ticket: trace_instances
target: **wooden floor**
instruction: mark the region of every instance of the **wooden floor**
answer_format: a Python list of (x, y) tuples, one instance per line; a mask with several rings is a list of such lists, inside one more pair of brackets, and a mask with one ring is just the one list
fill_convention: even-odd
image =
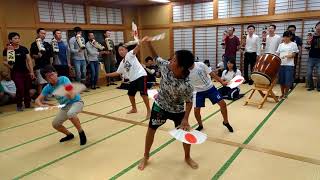
[[(153, 146), (149, 166), (142, 172), (137, 170), (137, 165), (143, 154), (145, 135), (148, 123), (144, 118), (146, 113), (142, 99), (137, 95), (138, 114), (127, 115), (126, 112), (130, 110), (130, 104), (125, 91), (108, 87), (82, 94), (85, 105), (84, 112), (79, 115), (84, 129), (88, 138), (88, 142), (86, 146), (80, 148), (78, 136), (70, 142), (62, 143), (57, 142), (63, 136), (51, 127), (51, 122), (57, 110), (37, 112), (31, 110), (18, 113), (14, 111), (14, 105), (0, 108), (0, 139), (0, 179), (44, 179), (48, 180), (77, 179), (121, 179), (138, 180), (174, 179), (178, 180), (199, 179), (250, 180), (320, 180), (320, 115), (320, 92), (308, 92), (301, 83), (292, 91), (288, 99), (275, 103), (270, 101), (261, 109), (251, 105), (243, 106), (244, 98), (234, 102), (227, 101), (230, 121), (236, 131), (231, 134), (222, 124), (222, 118), (217, 105), (212, 105), (208, 102), (202, 112), (205, 127), (204, 132), (208, 134), (208, 139), (204, 144), (192, 146), (192, 156), (199, 164), (199, 169), (193, 170), (184, 163), (182, 145), (171, 137), (167, 131), (173, 128), (173, 123), (169, 121), (157, 132)], [(240, 90), (246, 94), (251, 88), (244, 84)], [(66, 125), (75, 134), (77, 134), (75, 129), (68, 121)], [(196, 122), (192, 113), (190, 119), (190, 124), (195, 126)], [(279, 95), (279, 86), (274, 89)]]

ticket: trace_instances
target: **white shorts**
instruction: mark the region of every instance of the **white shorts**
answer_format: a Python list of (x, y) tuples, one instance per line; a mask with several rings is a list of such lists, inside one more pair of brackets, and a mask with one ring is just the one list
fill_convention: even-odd
[(37, 70), (36, 71), (36, 76), (38, 85), (39, 84), (45, 84), (48, 82), (41, 76), (40, 69), (39, 69)]

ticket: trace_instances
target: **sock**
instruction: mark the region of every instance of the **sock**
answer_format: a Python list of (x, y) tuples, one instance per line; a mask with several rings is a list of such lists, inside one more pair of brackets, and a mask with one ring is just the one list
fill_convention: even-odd
[(74, 138), (74, 135), (72, 134), (68, 134), (67, 136), (61, 139), (60, 138), (60, 142), (63, 142), (68, 141)]
[(229, 123), (224, 123), (223, 121), (223, 125), (227, 127), (229, 131), (229, 132), (233, 132), (233, 129)]
[(204, 127), (199, 125), (196, 129), (196, 130), (201, 131), (203, 128)]
[(84, 132), (85, 131), (81, 131), (80, 133), (79, 131), (80, 141), (80, 145), (85, 145), (87, 141), (86, 136)]

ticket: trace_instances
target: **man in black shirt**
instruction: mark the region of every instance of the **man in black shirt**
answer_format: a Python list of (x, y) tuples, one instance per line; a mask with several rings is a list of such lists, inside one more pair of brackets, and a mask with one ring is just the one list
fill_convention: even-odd
[(43, 46), (44, 50), (39, 51), (38, 45), (37, 45), (36, 41), (31, 44), (30, 53), (31, 57), (35, 60), (35, 66), (34, 68), (36, 75), (38, 86), (38, 92), (41, 92), (42, 88), (43, 85), (47, 83), (42, 77), (40, 73), (40, 69), (44, 68), (47, 65), (51, 65), (53, 60), (53, 51), (52, 47), (49, 43), (44, 41), (44, 40), (46, 36), (46, 32), (43, 28), (39, 28), (36, 32), (37, 32), (37, 38), (35, 39), (40, 39)]
[(298, 75), (296, 69), (297, 66), (301, 60), (302, 50), (302, 39), (298, 36), (295, 34), (296, 30), (296, 26), (294, 25), (289, 25), (287, 29), (287, 30), (292, 32), (293, 34), (291, 38), (291, 41), (296, 43), (298, 47), (299, 51), (299, 53), (296, 53), (294, 60), (294, 76), (295, 82), (298, 82), (299, 77), (297, 77)]
[(143, 64), (143, 66), (147, 73), (147, 88), (150, 89), (155, 83), (156, 85), (156, 77), (160, 77), (159, 74), (157, 66), (156, 66), (154, 61), (152, 57), (148, 56), (145, 60), (145, 64)]
[(13, 46), (15, 54), (15, 61), (13, 65), (8, 63), (7, 56), (7, 48), (5, 48), (3, 52), (4, 62), (3, 61), (4, 65), (10, 69), (13, 81), (14, 81), (17, 89), (16, 92), (17, 111), (23, 111), (22, 103), (24, 100), (24, 104), (25, 108), (30, 108), (31, 106), (30, 102), (31, 102), (29, 91), (31, 84), (31, 80), (35, 78), (35, 74), (34, 76), (32, 61), (27, 48), (23, 46), (19, 45), (20, 41), (20, 36), (17, 32), (12, 32), (8, 34), (8, 39), (11, 45)]
[(311, 46), (309, 53), (308, 65), (307, 70), (307, 77), (308, 87), (308, 91), (310, 91), (314, 89), (314, 84), (312, 76), (313, 76), (313, 69), (316, 68), (317, 74), (317, 89), (320, 93), (320, 21), (316, 24), (315, 28), (316, 30), (312, 37)]

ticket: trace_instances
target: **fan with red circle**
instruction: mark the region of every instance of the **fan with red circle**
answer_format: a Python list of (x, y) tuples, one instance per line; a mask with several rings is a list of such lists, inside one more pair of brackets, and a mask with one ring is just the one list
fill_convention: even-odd
[(67, 93), (72, 92), (76, 94), (77, 94), (85, 90), (86, 88), (87, 87), (83, 84), (79, 83), (72, 83), (70, 84), (62, 85), (56, 89), (53, 93), (53, 95), (61, 96), (65, 96)]
[(244, 82), (244, 78), (240, 75), (235, 76), (232, 80), (231, 80), (227, 86), (231, 88), (231, 89), (235, 88), (239, 86)]
[(189, 131), (185, 131), (181, 129), (177, 129), (175, 128), (169, 132), (169, 134), (179, 141), (180, 141), (187, 144), (200, 144), (204, 143), (207, 138), (207, 135), (199, 131), (195, 130)]

